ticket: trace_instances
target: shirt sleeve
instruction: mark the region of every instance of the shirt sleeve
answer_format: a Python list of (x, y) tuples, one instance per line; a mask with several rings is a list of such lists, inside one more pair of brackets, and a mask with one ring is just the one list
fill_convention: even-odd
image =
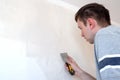
[(120, 76), (120, 44), (119, 40), (120, 42), (120, 37), (116, 35), (112, 34), (100, 34), (102, 35), (97, 35), (97, 37), (95, 43), (96, 46), (95, 46), (97, 58), (98, 60), (98, 66), (102, 80), (109, 80), (107, 79), (112, 80), (118, 80), (120, 78), (119, 74)]

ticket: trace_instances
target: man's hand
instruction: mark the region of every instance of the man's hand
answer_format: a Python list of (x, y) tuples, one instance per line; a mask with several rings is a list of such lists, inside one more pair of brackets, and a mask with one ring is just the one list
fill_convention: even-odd
[[(86, 72), (82, 70), (74, 60), (72, 57), (68, 56), (67, 57), (67, 63), (69, 63), (75, 72), (75, 76), (81, 79), (82, 80), (97, 80), (95, 78)], [(66, 69), (68, 70), (67, 66)]]
[[(69, 63), (75, 72), (75, 76), (77, 77), (81, 76), (80, 75), (83, 71), (82, 70), (74, 60), (72, 57), (68, 56), (67, 57), (67, 63)], [(68, 67), (65, 68), (68, 70)]]

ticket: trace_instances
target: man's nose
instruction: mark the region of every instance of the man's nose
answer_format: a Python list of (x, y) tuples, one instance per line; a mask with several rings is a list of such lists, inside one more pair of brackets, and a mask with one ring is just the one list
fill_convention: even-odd
[(81, 36), (84, 37), (84, 35), (85, 34), (81, 33)]

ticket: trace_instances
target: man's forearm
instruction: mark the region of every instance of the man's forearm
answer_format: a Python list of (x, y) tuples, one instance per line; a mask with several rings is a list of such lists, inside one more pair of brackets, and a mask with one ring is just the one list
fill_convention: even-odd
[(82, 74), (81, 72), (79, 76), (81, 80), (96, 80), (96, 78), (95, 78), (86, 72), (83, 71)]

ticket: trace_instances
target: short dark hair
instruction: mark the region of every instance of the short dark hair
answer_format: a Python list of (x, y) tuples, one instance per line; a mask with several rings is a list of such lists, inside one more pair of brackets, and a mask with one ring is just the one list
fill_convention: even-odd
[(111, 23), (110, 19), (109, 10), (105, 8), (102, 4), (95, 3), (91, 3), (86, 5), (82, 7), (81, 7), (75, 15), (75, 21), (77, 22), (78, 19), (84, 23), (85, 26), (86, 24), (86, 20), (89, 18), (94, 18), (100, 26), (104, 27), (105, 24), (110, 25)]

